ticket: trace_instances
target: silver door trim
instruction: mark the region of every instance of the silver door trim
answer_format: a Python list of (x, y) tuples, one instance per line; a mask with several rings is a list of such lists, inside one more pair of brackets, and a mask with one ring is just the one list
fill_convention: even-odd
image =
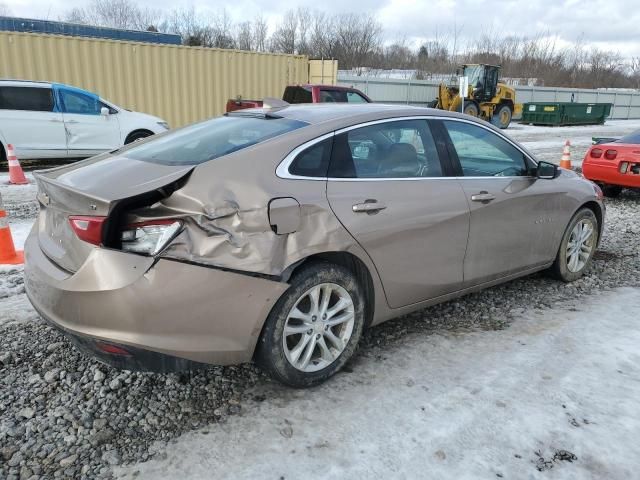
[(534, 159), (518, 145), (512, 140), (505, 135), (475, 121), (454, 117), (421, 115), (417, 116), (396, 117), (377, 120), (361, 123), (339, 129), (303, 143), (290, 152), (280, 163), (276, 169), (276, 174), (279, 178), (297, 180), (328, 181), (412, 181), (453, 179), (453, 178), (461, 180), (470, 179), (480, 179), (497, 178), (506, 179), (529, 178), (537, 178), (530, 176), (481, 176), (467, 177), (463, 176), (451, 177), (402, 177), (400, 178), (394, 177), (358, 178), (322, 177), (313, 177), (294, 175), (289, 172), (289, 168), (298, 155), (308, 148), (324, 140), (348, 131), (373, 125), (398, 121), (417, 120), (442, 120), (462, 122), (477, 126), (486, 130), (506, 141), (519, 151), (536, 166), (538, 162)]

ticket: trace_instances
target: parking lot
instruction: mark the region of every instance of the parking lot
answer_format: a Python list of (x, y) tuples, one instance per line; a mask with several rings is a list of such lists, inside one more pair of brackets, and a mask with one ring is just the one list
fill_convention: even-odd
[[(576, 283), (562, 284), (538, 274), (390, 321), (367, 332), (357, 355), (345, 371), (323, 386), (305, 391), (290, 390), (270, 381), (253, 366), (215, 367), (189, 374), (148, 374), (114, 370), (78, 353), (65, 338), (45, 324), (32, 309), (24, 292), (21, 267), (0, 267), (0, 478), (178, 478), (306, 478), (311, 470), (316, 478), (415, 478), (411, 472), (425, 472), (422, 478), (632, 478), (640, 457), (637, 441), (640, 425), (636, 404), (640, 389), (639, 327), (636, 316), (640, 305), (640, 194), (626, 190), (618, 199), (608, 199), (605, 232), (590, 272)], [(640, 122), (615, 120), (603, 126), (551, 128), (514, 124), (507, 132), (541, 159), (558, 162), (566, 139), (571, 140), (574, 164), (578, 166), (593, 136), (620, 136), (640, 128)], [(7, 186), (5, 173), (0, 174), (0, 188), (16, 243), (21, 246), (37, 213), (34, 186)]]

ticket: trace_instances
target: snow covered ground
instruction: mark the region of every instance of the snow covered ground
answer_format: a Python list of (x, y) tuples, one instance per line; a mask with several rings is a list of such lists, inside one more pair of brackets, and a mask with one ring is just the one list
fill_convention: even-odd
[(417, 335), (402, 340), (393, 348), (378, 349), (358, 358), (351, 373), (342, 373), (333, 381), (316, 389), (300, 391), (262, 385), (250, 393), (254, 399), (240, 416), (231, 417), (226, 424), (207, 427), (188, 434), (164, 448), (165, 453), (152, 461), (117, 470), (118, 477), (139, 479), (282, 478), (290, 479), (401, 478), (467, 479), (492, 478), (533, 479), (635, 479), (640, 461), (640, 321), (640, 289), (623, 288), (549, 310), (532, 310), (520, 316), (504, 331)]

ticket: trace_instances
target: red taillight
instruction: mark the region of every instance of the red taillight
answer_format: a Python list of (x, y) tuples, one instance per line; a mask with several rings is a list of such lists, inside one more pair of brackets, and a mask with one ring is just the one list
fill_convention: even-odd
[(608, 149), (610, 150), (606, 150), (604, 157), (609, 160), (614, 160), (617, 156), (617, 151), (612, 149)]
[(79, 239), (94, 245), (100, 245), (102, 241), (103, 226), (106, 219), (106, 217), (79, 216), (69, 216), (69, 221), (73, 230)]
[(599, 148), (593, 148), (590, 153), (590, 156), (593, 158), (599, 158), (602, 156), (603, 150)]

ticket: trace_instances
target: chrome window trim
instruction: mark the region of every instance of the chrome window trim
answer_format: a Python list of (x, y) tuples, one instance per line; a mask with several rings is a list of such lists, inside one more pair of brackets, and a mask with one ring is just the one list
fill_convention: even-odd
[(329, 138), (335, 137), (335, 132), (331, 132), (306, 142), (297, 147), (288, 154), (276, 168), (276, 175), (281, 178), (286, 179), (299, 179), (303, 180), (326, 181), (328, 176), (320, 177), (313, 177), (294, 175), (289, 172), (289, 168), (298, 155), (308, 148)]
[(420, 115), (420, 116), (393, 117), (361, 123), (342, 128), (333, 132), (328, 133), (304, 143), (292, 150), (280, 163), (276, 169), (276, 174), (279, 178), (321, 181), (405, 181), (428, 180), (459, 179), (457, 180), (472, 179), (479, 179), (502, 178), (506, 179), (527, 178), (537, 178), (531, 175), (519, 176), (476, 176), (472, 177), (458, 176), (453, 177), (449, 176), (435, 177), (390, 177), (368, 178), (315, 177), (311, 177), (294, 175), (289, 172), (289, 168), (298, 154), (317, 143), (337, 135), (356, 129), (379, 124), (398, 121), (417, 120), (441, 120), (454, 121), (471, 124), (486, 130), (506, 141), (520, 152), (536, 166), (538, 162), (513, 141), (505, 135), (479, 123), (462, 118), (443, 116)]

